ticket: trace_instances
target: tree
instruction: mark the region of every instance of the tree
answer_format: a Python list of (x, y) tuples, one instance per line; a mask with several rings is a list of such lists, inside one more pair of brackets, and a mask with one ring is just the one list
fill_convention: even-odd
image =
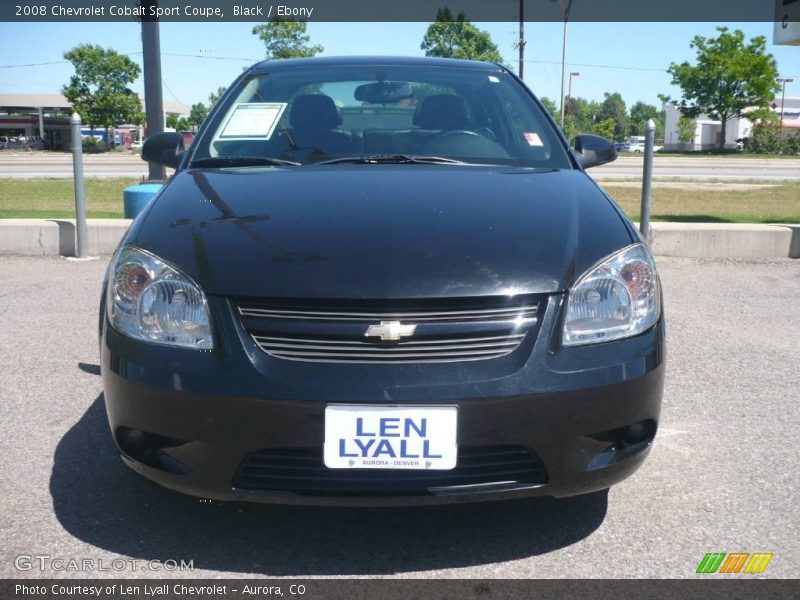
[(479, 29), (469, 21), (462, 11), (454, 18), (449, 9), (446, 7), (437, 11), (436, 21), (429, 26), (420, 46), (427, 56), (484, 61), (502, 63), (502, 57), (496, 45), (488, 32)]
[(227, 90), (227, 87), (220, 86), (214, 91), (209, 94), (208, 101), (208, 111), (210, 112), (219, 100), (224, 94)]
[(320, 45), (309, 45), (310, 36), (306, 34), (307, 23), (288, 20), (275, 19), (254, 27), (252, 31), (265, 45), (267, 59), (283, 59), (311, 57), (323, 52), (324, 48)]
[(677, 124), (678, 134), (678, 140), (682, 143), (690, 143), (694, 141), (697, 124), (694, 118), (687, 117), (682, 115), (679, 119)]
[(541, 103), (548, 112), (555, 118), (558, 116), (559, 112), (557, 107), (554, 101), (548, 97), (543, 96), (539, 98)]
[(190, 114), (187, 120), (188, 125), (192, 127), (199, 127), (199, 126), (205, 118), (208, 112), (208, 110), (204, 104), (200, 103), (196, 103), (191, 106)]
[(573, 126), (577, 133), (587, 133), (592, 131), (595, 123), (598, 119), (600, 104), (595, 101), (589, 101), (581, 97), (567, 98), (566, 110), (567, 116), (571, 117)]
[(614, 138), (615, 130), (617, 124), (615, 120), (609, 117), (594, 124), (592, 129), (592, 133), (610, 139)]
[(62, 92), (74, 109), (91, 128), (100, 127), (108, 128), (119, 124), (140, 122), (143, 118), (141, 102), (138, 96), (128, 86), (136, 80), (140, 73), (140, 66), (126, 56), (120, 54), (112, 49), (107, 49), (97, 45), (81, 44), (65, 53), (64, 58), (70, 61), (75, 69), (75, 74), (70, 77), (69, 83), (62, 88)]
[(167, 127), (173, 128), (177, 131), (185, 131), (190, 129), (190, 125), (187, 119), (178, 116), (173, 114), (169, 114), (166, 119), (166, 123)]
[(682, 114), (688, 117), (695, 117), (704, 113), (721, 123), (720, 149), (724, 149), (726, 142), (726, 125), (731, 119), (744, 116), (747, 108), (766, 110), (780, 88), (776, 80), (778, 74), (776, 62), (773, 56), (766, 51), (766, 37), (756, 36), (746, 43), (744, 33), (738, 29), (730, 33), (727, 27), (718, 27), (719, 36), (715, 38), (694, 37), (690, 46), (696, 50), (696, 66), (685, 62), (678, 64), (672, 63), (667, 71), (672, 75), (672, 83), (681, 87), (682, 95), (679, 105)]
[(645, 135), (645, 127), (648, 120), (653, 119), (656, 125), (655, 137), (658, 139), (663, 139), (665, 122), (665, 110), (659, 110), (656, 106), (640, 101), (631, 106), (629, 123), (631, 135), (641, 136)]
[(628, 136), (629, 126), (626, 105), (620, 93), (604, 93), (604, 100), (601, 104), (597, 118), (599, 121), (614, 120), (614, 125), (612, 135), (608, 137), (620, 140), (624, 139)]

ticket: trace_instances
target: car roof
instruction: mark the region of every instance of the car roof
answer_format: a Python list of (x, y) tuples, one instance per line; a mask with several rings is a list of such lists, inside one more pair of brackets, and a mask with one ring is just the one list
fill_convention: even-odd
[(274, 60), (267, 60), (257, 63), (249, 69), (253, 72), (272, 71), (302, 67), (369, 66), (399, 66), (444, 67), (466, 69), (500, 71), (505, 70), (499, 65), (491, 62), (431, 57), (391, 56), (327, 56), (321, 57)]

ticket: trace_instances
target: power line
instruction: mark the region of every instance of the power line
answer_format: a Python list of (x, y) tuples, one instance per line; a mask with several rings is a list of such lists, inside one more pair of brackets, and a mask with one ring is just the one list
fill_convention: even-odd
[(19, 64), (13, 65), (0, 65), (0, 69), (6, 69), (24, 67), (33, 67), (49, 65), (60, 64), (68, 63), (70, 61), (63, 60), (59, 61), (54, 61), (38, 63)]
[(175, 101), (181, 104), (184, 104), (174, 93), (163, 78), (162, 79), (162, 83), (169, 93), (173, 98)]
[[(45, 66), (59, 64), (67, 64), (71, 62), (67, 60), (60, 60), (58, 61), (52, 61), (36, 63), (17, 64), (7, 65), (0, 65), (0, 69), (20, 68), (29, 67)], [(127, 56), (138, 55), (142, 54), (142, 51), (137, 52), (121, 53), (122, 56)]]
[[(640, 67), (613, 65), (594, 64), (584, 63), (577, 63), (571, 62), (567, 64), (569, 66), (610, 69), (625, 70), (647, 71), (656, 72), (667, 72), (666, 69)], [(532, 59), (525, 59), (525, 62), (530, 62), (544, 64), (560, 65), (560, 61), (552, 61)]]
[(257, 62), (264, 59), (262, 58), (229, 57), (223, 56), (215, 56), (194, 54), (180, 53), (162, 52), (162, 55), (171, 56), (203, 59), (224, 60), (229, 60), (251, 62)]
[[(250, 63), (257, 62), (263, 58), (241, 57), (216, 56), (183, 53), (165, 52), (161, 55), (168, 56), (217, 60), (224, 60), (241, 61)], [(69, 63), (71, 61), (65, 60), (52, 61), (37, 63), (32, 63), (5, 65), (0, 65), (0, 69), (22, 68), (44, 66)], [(142, 55), (141, 51), (122, 54), (125, 56)]]

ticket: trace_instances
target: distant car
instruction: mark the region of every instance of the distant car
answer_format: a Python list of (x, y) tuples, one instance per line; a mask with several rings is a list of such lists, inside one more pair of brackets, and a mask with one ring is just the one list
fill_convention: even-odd
[[(622, 151), (626, 151), (634, 153), (643, 153), (645, 150), (645, 144), (640, 142), (635, 142), (633, 143), (625, 144), (626, 148), (625, 146)], [(657, 152), (663, 149), (663, 146), (654, 145), (654, 152)]]
[(629, 147), (630, 146), (628, 142), (617, 142), (614, 144), (617, 151), (628, 151)]
[(101, 369), (110, 431), (127, 465), (165, 487), (206, 498), (284, 503), (382, 505), (458, 502), (540, 495), (569, 496), (604, 489), (632, 474), (645, 460), (657, 431), (665, 370), (664, 325), (659, 278), (648, 245), (624, 213), (584, 171), (616, 159), (613, 143), (595, 135), (578, 135), (573, 149), (543, 106), (514, 73), (495, 63), (429, 58), (327, 57), (262, 62), (246, 70), (207, 116), (188, 150), (180, 133), (162, 132), (146, 139), (141, 158), (177, 170), (130, 227), (107, 270), (99, 311)]
[(10, 144), (10, 139), (6, 136), (0, 136), (0, 149), (6, 149), (8, 148)]

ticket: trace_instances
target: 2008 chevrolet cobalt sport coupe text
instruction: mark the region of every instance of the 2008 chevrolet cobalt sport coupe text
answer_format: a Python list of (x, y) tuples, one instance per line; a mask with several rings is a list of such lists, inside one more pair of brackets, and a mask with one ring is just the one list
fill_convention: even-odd
[(573, 150), (535, 97), (505, 68), (493, 64), (453, 60), (369, 57), (286, 60), (256, 64), (239, 77), (208, 116), (187, 151), (177, 133), (156, 134), (145, 142), (143, 157), (178, 170), (132, 225), (112, 260), (103, 287), (100, 322), (103, 385), (111, 431), (126, 463), (143, 475), (173, 490), (215, 499), (365, 505), (465, 501), (537, 495), (568, 496), (606, 488), (636, 471), (652, 444), (658, 424), (665, 366), (661, 290), (653, 258), (632, 224), (583, 170), (616, 158), (612, 143), (594, 136), (578, 136)]

